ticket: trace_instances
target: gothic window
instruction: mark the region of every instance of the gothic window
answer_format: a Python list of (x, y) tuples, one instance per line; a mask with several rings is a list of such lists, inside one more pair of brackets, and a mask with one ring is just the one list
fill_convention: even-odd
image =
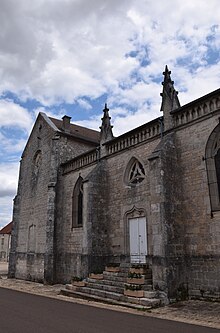
[(132, 158), (128, 164), (125, 175), (125, 182), (131, 185), (135, 185), (141, 183), (145, 178), (145, 171), (143, 166), (142, 163), (135, 158)]
[(31, 176), (32, 188), (34, 189), (36, 186), (38, 182), (40, 172), (42, 161), (42, 154), (40, 150), (38, 150), (35, 154), (33, 159), (32, 166), (32, 178)]
[(81, 227), (83, 224), (83, 179), (80, 175), (76, 183), (73, 191), (72, 202), (72, 228), (77, 227)]
[(41, 165), (42, 160), (42, 156), (41, 151), (37, 151), (36, 155), (35, 153), (34, 162), (34, 172), (35, 176), (37, 176)]
[(206, 148), (206, 161), (207, 171), (209, 190), (210, 195), (211, 207), (212, 211), (215, 211), (220, 210), (220, 125), (218, 125), (211, 134), (208, 140)]

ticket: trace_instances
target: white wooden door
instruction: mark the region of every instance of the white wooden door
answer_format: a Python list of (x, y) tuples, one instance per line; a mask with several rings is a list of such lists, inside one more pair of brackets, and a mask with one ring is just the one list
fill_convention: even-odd
[(146, 263), (147, 247), (147, 241), (146, 224), (146, 220), (143, 216), (139, 218), (135, 218), (129, 219), (129, 223), (130, 243), (130, 249), (131, 263)]

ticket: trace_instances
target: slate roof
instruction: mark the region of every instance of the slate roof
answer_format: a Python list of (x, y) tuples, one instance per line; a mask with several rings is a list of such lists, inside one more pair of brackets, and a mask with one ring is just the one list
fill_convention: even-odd
[(0, 230), (0, 234), (11, 234), (12, 226), (12, 222), (11, 222), (8, 224)]
[[(98, 144), (99, 142), (100, 136), (100, 132), (95, 130), (89, 129), (78, 125), (72, 124), (70, 124), (70, 135), (75, 137), (81, 139), (94, 143)], [(55, 125), (60, 131), (64, 132), (63, 129), (63, 121), (50, 117), (49, 118)]]

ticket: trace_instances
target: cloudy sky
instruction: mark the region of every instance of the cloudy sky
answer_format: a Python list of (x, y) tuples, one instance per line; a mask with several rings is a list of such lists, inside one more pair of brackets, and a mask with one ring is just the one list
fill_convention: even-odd
[(161, 89), (162, 73), (166, 64), (172, 71), (172, 75), (182, 105), (215, 89), (220, 88), (220, 11), (219, 0), (156, 0), (10, 0), (0, 0), (0, 181), (0, 227), (10, 222), (12, 214), (12, 200), (16, 192), (19, 162), (22, 151), (37, 114), (41, 111), (59, 118), (66, 114), (72, 117), (72, 122), (98, 129), (104, 103), (108, 102), (114, 128), (114, 134), (118, 135), (160, 115)]

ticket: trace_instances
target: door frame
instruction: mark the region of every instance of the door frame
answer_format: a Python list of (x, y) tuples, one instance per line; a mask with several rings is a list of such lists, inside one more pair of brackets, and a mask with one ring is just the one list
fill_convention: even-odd
[(126, 257), (129, 257), (129, 262), (130, 260), (130, 232), (129, 228), (130, 228), (129, 224), (129, 220), (133, 218), (137, 218), (144, 217), (146, 221), (146, 235), (147, 249), (147, 253), (149, 253), (149, 245), (148, 234), (149, 236), (148, 227), (146, 210), (142, 208), (139, 208), (135, 206), (133, 206), (133, 208), (125, 213), (125, 215), (124, 220), (125, 218), (124, 224), (125, 228), (124, 237), (124, 255), (125, 253)]

